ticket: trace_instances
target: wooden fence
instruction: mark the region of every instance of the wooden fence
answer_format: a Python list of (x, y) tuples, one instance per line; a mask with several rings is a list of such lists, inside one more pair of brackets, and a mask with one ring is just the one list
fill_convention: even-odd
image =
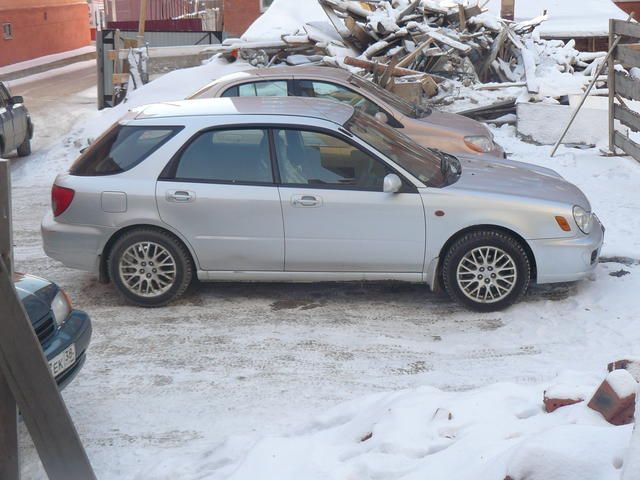
[(616, 62), (624, 67), (627, 71), (634, 67), (640, 68), (640, 23), (610, 19), (609, 44), (611, 48), (616, 41), (620, 42), (614, 50), (609, 62), (608, 84), (609, 90), (609, 150), (615, 154), (616, 147), (640, 162), (640, 144), (635, 141), (617, 129), (615, 125), (615, 119), (634, 132), (640, 132), (640, 114), (629, 106), (629, 101), (640, 101), (640, 78), (615, 70)]
[(0, 406), (0, 480), (16, 480), (20, 479), (17, 430), (18, 420), (18, 409), (36, 448), (48, 477), (52, 480), (93, 480), (95, 476), (82, 444), (52, 374), (39, 342), (13, 283), (13, 270), (10, 166), (8, 161), (0, 159)]

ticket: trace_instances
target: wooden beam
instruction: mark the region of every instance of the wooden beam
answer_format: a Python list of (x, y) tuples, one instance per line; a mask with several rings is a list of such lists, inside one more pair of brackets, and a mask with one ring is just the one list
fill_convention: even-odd
[[(613, 114), (614, 104), (614, 99), (618, 85), (615, 69), (615, 52), (611, 55), (610, 55), (607, 61), (608, 75), (608, 79), (607, 83), (609, 92), (608, 93), (608, 129), (609, 151), (613, 154), (615, 154), (615, 141), (614, 137), (615, 129)], [(608, 46), (610, 52), (612, 49), (615, 41), (614, 26), (614, 19), (610, 19), (609, 22)]]
[(640, 132), (640, 114), (621, 105), (614, 104), (614, 110), (613, 114), (614, 118), (618, 120), (622, 123), (636, 132)]
[(635, 38), (640, 38), (640, 23), (620, 20), (610, 19), (610, 31), (615, 35), (620, 35), (627, 36)]
[[(1, 371), (0, 374), (0, 479), (7, 480), (19, 480), (19, 466), (17, 424), (18, 417), (15, 399)], [(13, 255), (12, 220), (10, 164), (8, 160), (0, 160), (0, 257), (7, 267), (9, 273), (13, 272)]]
[(640, 44), (631, 44), (627, 45), (621, 45), (617, 46), (614, 55), (615, 55), (615, 59), (619, 61), (623, 64), (630, 66), (636, 66), (640, 65)]
[(630, 99), (636, 100), (640, 100), (640, 80), (635, 80), (629, 76), (622, 72), (616, 71), (614, 75), (615, 94), (621, 95), (623, 97)]
[(636, 160), (640, 162), (640, 145), (617, 131), (614, 131), (614, 145), (618, 147), (631, 156)]

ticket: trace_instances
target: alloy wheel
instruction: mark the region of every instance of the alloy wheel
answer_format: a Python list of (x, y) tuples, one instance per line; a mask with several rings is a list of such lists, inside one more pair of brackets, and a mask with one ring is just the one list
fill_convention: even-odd
[(147, 298), (160, 296), (169, 290), (175, 284), (177, 271), (175, 259), (167, 249), (155, 242), (146, 241), (133, 244), (123, 252), (119, 262), (119, 274), (123, 284), (134, 294)]
[(489, 246), (482, 246), (470, 250), (461, 260), (458, 265), (456, 275), (457, 283), (463, 294), (474, 302), (483, 303), (495, 303), (509, 295), (516, 285), (517, 277), (517, 271), (516, 264), (512, 256), (500, 248)]

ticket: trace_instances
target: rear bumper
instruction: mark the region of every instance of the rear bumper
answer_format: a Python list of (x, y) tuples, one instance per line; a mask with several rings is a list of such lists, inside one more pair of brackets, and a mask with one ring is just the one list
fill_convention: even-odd
[(73, 310), (51, 340), (44, 349), (47, 360), (51, 360), (61, 353), (74, 343), (76, 351), (76, 361), (73, 365), (56, 377), (56, 381), (61, 389), (75, 378), (85, 362), (86, 356), (86, 352), (90, 344), (92, 333), (92, 327), (90, 318), (85, 312), (77, 310)]
[(594, 224), (590, 234), (568, 239), (554, 239), (528, 240), (537, 263), (537, 283), (543, 284), (548, 283), (567, 282), (581, 280), (588, 277), (596, 268), (604, 238), (604, 228), (598, 219), (594, 216)]
[(41, 229), (44, 250), (47, 256), (59, 261), (68, 267), (83, 270), (98, 274), (99, 254), (104, 243), (105, 233), (102, 228), (84, 225), (73, 225), (60, 223), (55, 220), (52, 213), (48, 212), (42, 220)]

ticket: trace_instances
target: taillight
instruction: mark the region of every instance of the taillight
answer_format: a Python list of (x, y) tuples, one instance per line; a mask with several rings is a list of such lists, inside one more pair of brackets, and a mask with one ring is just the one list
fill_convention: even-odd
[(61, 215), (70, 205), (74, 197), (75, 191), (71, 189), (59, 186), (54, 184), (51, 191), (53, 213), (54, 217)]

